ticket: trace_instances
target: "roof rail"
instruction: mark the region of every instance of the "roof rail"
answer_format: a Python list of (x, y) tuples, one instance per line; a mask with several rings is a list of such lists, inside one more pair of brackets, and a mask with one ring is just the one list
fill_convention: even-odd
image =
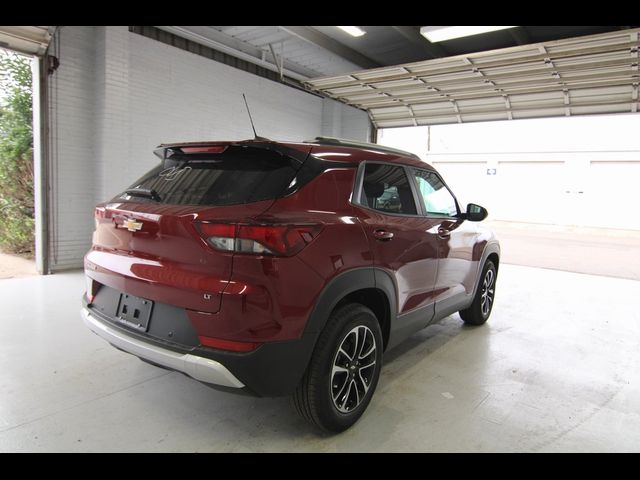
[(306, 143), (316, 143), (324, 145), (331, 145), (347, 147), (366, 148), (383, 152), (397, 154), (410, 157), (421, 160), (419, 156), (413, 153), (394, 148), (371, 143), (355, 141), (351, 140), (332, 137), (319, 136), (314, 139), (303, 142)]

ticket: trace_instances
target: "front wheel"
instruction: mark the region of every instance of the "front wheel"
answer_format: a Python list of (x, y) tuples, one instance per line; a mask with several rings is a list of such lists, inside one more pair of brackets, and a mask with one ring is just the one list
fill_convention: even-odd
[(465, 323), (473, 325), (482, 325), (487, 321), (491, 313), (495, 296), (495, 288), (497, 273), (495, 266), (492, 261), (487, 260), (482, 271), (479, 284), (473, 302), (469, 308), (460, 311), (459, 314)]
[(332, 312), (325, 328), (319, 338), (307, 371), (293, 396), (293, 404), (300, 415), (311, 423), (327, 431), (334, 432), (344, 431), (355, 423), (365, 411), (376, 388), (381, 368), (383, 343), (380, 326), (374, 313), (367, 307), (355, 303), (346, 305)]

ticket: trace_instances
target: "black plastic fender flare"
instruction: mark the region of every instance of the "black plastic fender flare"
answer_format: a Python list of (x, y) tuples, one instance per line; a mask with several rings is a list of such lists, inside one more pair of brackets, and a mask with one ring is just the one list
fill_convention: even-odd
[(485, 247), (482, 255), (481, 260), (478, 265), (477, 277), (478, 281), (476, 283), (472, 294), (471, 299), (475, 298), (476, 293), (481, 281), (480, 277), (483, 269), (488, 257), (494, 252), (500, 260), (500, 246), (497, 241), (493, 241), (488, 243)]
[(329, 316), (339, 301), (349, 294), (362, 289), (371, 288), (379, 289), (387, 296), (390, 312), (390, 321), (393, 322), (397, 314), (397, 301), (396, 288), (391, 276), (383, 269), (372, 267), (360, 267), (342, 273), (333, 278), (325, 287), (319, 296), (306, 324), (304, 335), (311, 334), (318, 334), (323, 330)]

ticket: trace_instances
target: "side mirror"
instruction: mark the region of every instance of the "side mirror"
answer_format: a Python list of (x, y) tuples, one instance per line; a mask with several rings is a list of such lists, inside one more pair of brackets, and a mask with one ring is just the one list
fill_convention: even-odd
[(483, 207), (477, 204), (469, 203), (467, 206), (467, 210), (465, 215), (465, 219), (470, 221), (477, 222), (484, 220), (488, 215), (488, 211)]

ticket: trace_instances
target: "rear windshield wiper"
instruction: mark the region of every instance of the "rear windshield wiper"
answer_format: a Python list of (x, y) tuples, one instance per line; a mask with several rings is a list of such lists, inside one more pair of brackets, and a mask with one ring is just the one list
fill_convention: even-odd
[(162, 200), (158, 192), (153, 189), (136, 188), (127, 189), (123, 192), (131, 196), (136, 196), (149, 198), (160, 203)]

